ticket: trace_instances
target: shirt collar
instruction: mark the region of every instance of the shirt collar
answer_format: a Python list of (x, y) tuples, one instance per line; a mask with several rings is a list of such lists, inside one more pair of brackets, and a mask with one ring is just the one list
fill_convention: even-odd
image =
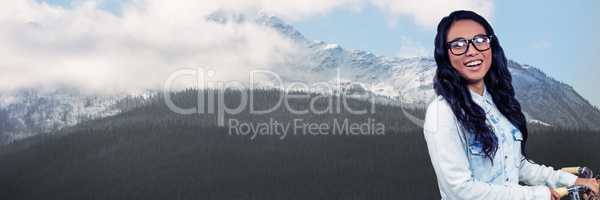
[(486, 112), (486, 113), (490, 110), (492, 105), (493, 105), (493, 101), (490, 94), (489, 93), (485, 84), (483, 86), (483, 95), (479, 95), (478, 93), (474, 91), (469, 88), (469, 91), (474, 102), (484, 109)]

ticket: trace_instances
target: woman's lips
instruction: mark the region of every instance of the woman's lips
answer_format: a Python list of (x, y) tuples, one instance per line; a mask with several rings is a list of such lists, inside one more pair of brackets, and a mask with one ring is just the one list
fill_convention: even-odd
[(477, 71), (481, 68), (481, 64), (478, 65), (469, 67), (466, 66), (465, 68), (470, 71)]
[(463, 64), (468, 67), (477, 66), (475, 65), (480, 65), (484, 62), (483, 61), (482, 59), (472, 59), (474, 60), (470, 60), (464, 63)]

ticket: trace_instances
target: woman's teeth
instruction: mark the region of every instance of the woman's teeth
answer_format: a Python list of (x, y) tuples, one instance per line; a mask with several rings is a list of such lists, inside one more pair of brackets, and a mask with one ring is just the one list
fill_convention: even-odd
[(472, 61), (467, 63), (466, 64), (465, 66), (469, 67), (473, 67), (481, 64), (483, 62), (480, 60), (474, 60), (476, 61)]

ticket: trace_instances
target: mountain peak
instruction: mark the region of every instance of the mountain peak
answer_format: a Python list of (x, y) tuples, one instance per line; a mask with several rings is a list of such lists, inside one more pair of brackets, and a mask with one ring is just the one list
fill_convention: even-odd
[(302, 34), (292, 26), (280, 18), (262, 11), (254, 13), (243, 13), (232, 11), (222, 10), (218, 10), (211, 13), (205, 17), (206, 21), (222, 24), (235, 23), (233, 24), (252, 23), (263, 26), (268, 27), (278, 32), (284, 36), (297, 42), (304, 43), (310, 43), (303, 34)]

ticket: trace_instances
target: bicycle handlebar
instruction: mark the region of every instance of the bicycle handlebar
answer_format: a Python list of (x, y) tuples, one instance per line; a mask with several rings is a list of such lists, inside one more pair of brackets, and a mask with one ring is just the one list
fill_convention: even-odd
[(569, 193), (569, 191), (567, 187), (559, 187), (561, 188), (556, 188), (553, 190), (557, 193), (558, 193), (561, 198), (567, 196)]
[[(580, 199), (579, 196), (579, 192), (582, 192), (590, 189), (585, 186), (581, 186), (575, 185), (576, 186), (565, 187), (555, 188), (554, 191), (559, 194), (561, 198), (571, 194), (573, 197), (574, 195), (573, 199)], [(576, 175), (579, 177), (586, 178), (593, 178), (593, 174), (592, 170), (586, 167), (566, 167), (559, 170)]]
[(580, 169), (583, 168), (587, 168), (585, 167), (563, 167), (565, 168), (561, 168), (560, 170), (566, 172), (576, 175), (579, 175), (580, 173)]

